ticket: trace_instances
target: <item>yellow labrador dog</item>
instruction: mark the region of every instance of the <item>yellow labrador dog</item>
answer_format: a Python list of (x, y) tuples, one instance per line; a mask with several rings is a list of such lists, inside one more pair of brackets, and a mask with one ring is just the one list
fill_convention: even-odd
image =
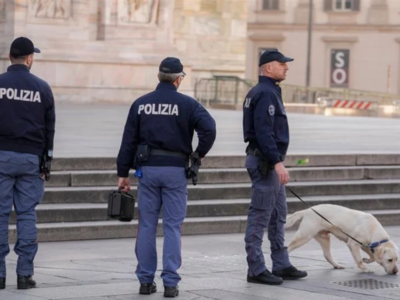
[[(395, 274), (399, 271), (396, 264), (398, 259), (398, 248), (390, 238), (387, 232), (373, 215), (356, 210), (349, 209), (341, 206), (326, 204), (311, 207), (336, 226), (330, 224), (309, 208), (308, 209), (296, 212), (288, 217), (286, 223), (285, 228), (289, 228), (301, 221), (298, 229), (288, 247), (288, 253), (301, 246), (314, 238), (321, 246), (325, 257), (328, 262), (332, 264), (335, 269), (343, 269), (344, 267), (335, 262), (330, 251), (330, 234), (332, 234), (340, 240), (346, 243), (349, 248), (354, 259), (360, 269), (364, 272), (373, 272), (365, 265), (375, 261), (383, 267), (388, 274)], [(369, 258), (361, 258), (360, 249), (368, 254)], [(349, 235), (363, 244), (363, 246), (347, 236), (343, 232)]]

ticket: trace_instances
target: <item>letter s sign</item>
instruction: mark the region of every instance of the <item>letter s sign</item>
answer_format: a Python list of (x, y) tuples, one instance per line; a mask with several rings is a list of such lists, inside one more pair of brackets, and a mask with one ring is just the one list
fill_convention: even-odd
[(349, 49), (331, 49), (331, 58), (330, 81), (330, 87), (336, 87), (347, 88), (349, 81)]

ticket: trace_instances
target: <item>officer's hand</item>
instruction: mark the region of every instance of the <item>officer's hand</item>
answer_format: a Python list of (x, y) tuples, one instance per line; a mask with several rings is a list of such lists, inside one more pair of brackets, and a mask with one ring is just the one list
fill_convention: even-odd
[(122, 178), (120, 177), (118, 181), (118, 188), (122, 190), (120, 191), (126, 192), (130, 191), (131, 187), (130, 189), (130, 181), (128, 177), (126, 178)]
[[(204, 157), (199, 157), (200, 163)], [(191, 153), (190, 157), (191, 159), (194, 154), (194, 151), (193, 153)]]
[(282, 162), (275, 164), (275, 167), (274, 167), (279, 179), (280, 184), (285, 185), (289, 182), (289, 174), (287, 170), (283, 164)]

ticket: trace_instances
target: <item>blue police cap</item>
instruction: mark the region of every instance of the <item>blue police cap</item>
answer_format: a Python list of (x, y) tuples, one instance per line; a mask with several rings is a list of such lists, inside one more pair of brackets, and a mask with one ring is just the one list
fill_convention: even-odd
[(40, 53), (41, 51), (37, 48), (35, 48), (33, 42), (29, 39), (25, 37), (19, 37), (14, 40), (11, 45), (10, 50), (10, 54), (12, 57), (17, 58), (21, 56), (24, 56), (29, 55), (33, 53)]
[(187, 75), (183, 72), (183, 66), (178, 58), (172, 57), (166, 57), (161, 63), (159, 67), (159, 71), (165, 73), (171, 74), (175, 74), (182, 73), (183, 75)]
[(285, 56), (276, 49), (267, 49), (261, 56), (260, 58), (259, 65), (260, 66), (273, 61), (277, 61), (282, 63), (289, 62), (294, 60), (293, 58), (287, 57)]

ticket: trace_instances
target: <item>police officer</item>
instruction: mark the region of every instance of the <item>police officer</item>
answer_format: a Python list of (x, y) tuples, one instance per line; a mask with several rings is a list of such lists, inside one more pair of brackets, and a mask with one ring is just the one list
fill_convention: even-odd
[[(294, 60), (285, 56), (276, 49), (269, 49), (261, 55), (259, 65), (261, 74), (258, 84), (249, 91), (245, 99), (243, 107), (243, 125), (244, 141), (249, 144), (246, 149), (247, 156), (245, 164), (252, 183), (252, 195), (248, 213), (247, 226), (245, 236), (245, 243), (247, 255), (248, 269), (247, 282), (266, 284), (281, 284), (284, 279), (296, 279), (305, 277), (308, 273), (296, 269), (290, 262), (286, 247), (284, 247), (284, 225), (286, 220), (287, 210), (285, 187), (289, 180), (289, 175), (284, 165), (285, 156), (289, 145), (289, 130), (287, 118), (281, 95), (280, 82), (284, 80), (288, 70), (287, 63)], [(262, 249), (264, 230), (268, 226), (268, 237), (270, 241), (272, 265), (272, 274), (266, 267)]]
[(117, 169), (119, 178), (118, 187), (127, 192), (131, 188), (128, 176), (130, 168), (134, 165), (138, 179), (138, 215), (139, 223), (135, 250), (138, 262), (136, 273), (141, 284), (139, 294), (150, 294), (156, 292), (156, 286), (154, 282), (155, 272), (157, 268), (156, 235), (159, 213), (163, 206), (163, 231), (164, 235), (163, 258), (163, 269), (161, 276), (164, 282), (164, 297), (175, 297), (179, 295), (178, 282), (182, 279), (177, 272), (181, 264), (181, 227), (186, 214), (187, 194), (187, 182), (186, 169), (188, 162), (188, 157), (193, 153), (192, 146), (192, 140), (195, 129), (198, 134), (199, 141), (196, 151), (201, 159), (209, 152), (216, 138), (216, 128), (215, 121), (205, 109), (195, 99), (177, 92), (185, 74), (179, 58), (167, 57), (160, 63), (158, 76), (159, 82), (155, 90), (137, 99), (132, 105), (127, 120), (117, 161)]
[(5, 289), (6, 273), (5, 258), (10, 251), (8, 241), (8, 223), (11, 210), (14, 204), (17, 220), (17, 239), (14, 249), (18, 256), (17, 267), (17, 289), (26, 289), (35, 287), (36, 283), (32, 278), (34, 271), (33, 262), (38, 249), (35, 206), (42, 200), (44, 192), (44, 176), (40, 171), (40, 158), (53, 149), (55, 118), (54, 100), (50, 86), (43, 80), (30, 73), (34, 58), (34, 53), (40, 53), (39, 49), (35, 48), (31, 40), (22, 36), (14, 40), (11, 45), (9, 56), (11, 63), (6, 72), (0, 75), (0, 209), (0, 289)]

